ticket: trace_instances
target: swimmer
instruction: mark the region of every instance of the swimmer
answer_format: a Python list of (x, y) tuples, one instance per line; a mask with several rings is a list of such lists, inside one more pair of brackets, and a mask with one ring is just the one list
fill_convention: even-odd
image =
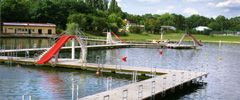
[(97, 70), (96, 74), (100, 74), (103, 73), (99, 70)]

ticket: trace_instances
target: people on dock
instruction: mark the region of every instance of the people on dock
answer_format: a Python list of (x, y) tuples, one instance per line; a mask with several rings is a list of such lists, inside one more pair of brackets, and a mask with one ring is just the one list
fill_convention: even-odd
[(98, 71), (97, 69), (96, 74), (101, 74), (102, 73), (99, 69)]

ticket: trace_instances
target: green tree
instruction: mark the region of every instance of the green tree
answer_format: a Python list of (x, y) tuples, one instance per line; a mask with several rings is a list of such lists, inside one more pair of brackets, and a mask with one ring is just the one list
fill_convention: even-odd
[(101, 31), (105, 28), (107, 27), (106, 18), (102, 17), (98, 17), (94, 16), (92, 17), (93, 19), (93, 23), (92, 21), (91, 25), (93, 28), (93, 30), (96, 30)]
[(133, 33), (142, 33), (142, 28), (139, 26), (130, 26), (129, 29), (130, 32)]
[(67, 26), (67, 31), (68, 35), (76, 35), (76, 31), (79, 27), (80, 26), (76, 23), (68, 23)]
[(71, 23), (77, 23), (78, 24), (80, 28), (87, 29), (87, 25), (91, 26), (87, 23), (87, 15), (79, 13), (77, 14), (73, 14), (68, 17), (68, 22)]
[(180, 14), (180, 15), (175, 14), (171, 14), (174, 16), (174, 24), (175, 22), (174, 26), (178, 29), (183, 30), (185, 29), (185, 17), (184, 16)]
[(171, 26), (175, 24), (174, 21), (174, 16), (169, 14), (170, 13), (167, 13), (163, 14), (159, 17), (156, 19), (163, 25), (171, 25)]
[(60, 12), (57, 11), (60, 9), (58, 5), (55, 4), (49, 0), (42, 1), (38, 0), (40, 1), (36, 1), (31, 7), (31, 8), (30, 12), (32, 21), (30, 22), (45, 23), (53, 23), (58, 25), (61, 23), (58, 23), (61, 17), (62, 16), (58, 16), (61, 15)]
[(224, 16), (220, 15), (216, 18), (215, 22), (217, 22), (220, 26), (221, 28), (220, 29), (221, 31), (226, 30), (229, 28), (228, 24), (229, 26), (228, 21), (228, 19)]
[(209, 18), (202, 16), (194, 14), (194, 15), (189, 16), (191, 17), (186, 18), (186, 27), (190, 29), (194, 28), (198, 26), (206, 26), (211, 22)]
[(221, 30), (221, 25), (216, 22), (213, 22), (209, 24), (208, 27), (215, 31), (220, 30)]
[(23, 0), (2, 0), (1, 3), (1, 17), (2, 15), (1, 20), (3, 22), (26, 22), (30, 21), (30, 16), (29, 11), (31, 2)]
[(111, 15), (113, 13), (118, 14), (116, 15), (122, 17), (124, 15), (121, 9), (118, 5), (116, 0), (111, 0), (111, 2), (108, 10)]
[(117, 23), (115, 24), (119, 27), (122, 27), (123, 23), (124, 24), (122, 19), (120, 18), (122, 17), (118, 17), (116, 14), (112, 14), (108, 16), (108, 23)]

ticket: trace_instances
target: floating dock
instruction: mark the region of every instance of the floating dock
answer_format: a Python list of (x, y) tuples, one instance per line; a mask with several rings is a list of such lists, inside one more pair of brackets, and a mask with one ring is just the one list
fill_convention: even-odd
[[(111, 65), (106, 65), (108, 64), (101, 65), (93, 63), (79, 63), (78, 60), (64, 59), (59, 59), (59, 62), (55, 63), (48, 63), (43, 66), (48, 66), (59, 67), (68, 68), (81, 69), (90, 70), (94, 69), (95, 70), (99, 69), (103, 71), (104, 72), (114, 72), (116, 73), (120, 72), (131, 73), (135, 72), (136, 74), (134, 75), (148, 75), (152, 77), (152, 78), (138, 82), (137, 81), (131, 84), (120, 87), (96, 94), (81, 98), (78, 100), (139, 100), (153, 98), (158, 94), (162, 94), (163, 97), (168, 90), (175, 91), (175, 88), (180, 86), (181, 88), (185, 83), (196, 82), (198, 78), (201, 81), (204, 76), (207, 77), (208, 73), (207, 73), (203, 71), (205, 69), (200, 69), (200, 72), (195, 71), (173, 70), (167, 69), (163, 69), (144, 67), (123, 66)], [(36, 59), (32, 58), (16, 57), (8, 57), (4, 56), (0, 56), (0, 62), (24, 64), (28, 64), (39, 65), (37, 64), (36, 63)]]
[(171, 44), (167, 44), (166, 46), (167, 48), (180, 49), (195, 49), (196, 47), (197, 46), (191, 45), (185, 45)]
[[(114, 48), (129, 47), (144, 47), (155, 46), (159, 46), (157, 47), (162, 48), (165, 46), (161, 44), (155, 45), (157, 44), (113, 44), (111, 45), (90, 45), (85, 47), (90, 48)], [(29, 48), (27, 49), (12, 49), (0, 50), (0, 53), (15, 52), (21, 52), (30, 51), (28, 52), (33, 51), (37, 51), (46, 50), (50, 48)], [(70, 46), (68, 47), (63, 47), (60, 49), (66, 49), (64, 50), (69, 49), (69, 50), (73, 48)], [(82, 47), (80, 46), (75, 46), (76, 49), (80, 49)]]

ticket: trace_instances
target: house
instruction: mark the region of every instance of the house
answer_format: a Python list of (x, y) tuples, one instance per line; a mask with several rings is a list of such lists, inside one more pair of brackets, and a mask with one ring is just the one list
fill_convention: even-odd
[(163, 28), (169, 28), (170, 29), (175, 30), (177, 29), (173, 26), (167, 26), (163, 25), (163, 26), (160, 27)]
[(3, 35), (56, 35), (56, 26), (55, 24), (47, 23), (22, 23), (14, 22), (16, 23), (10, 22), (3, 22)]
[(199, 27), (194, 28), (198, 31), (210, 30), (212, 29), (205, 26), (197, 26)]
[(129, 21), (126, 19), (125, 18), (126, 28), (127, 32), (130, 26), (136, 26), (136, 22), (134, 21)]

